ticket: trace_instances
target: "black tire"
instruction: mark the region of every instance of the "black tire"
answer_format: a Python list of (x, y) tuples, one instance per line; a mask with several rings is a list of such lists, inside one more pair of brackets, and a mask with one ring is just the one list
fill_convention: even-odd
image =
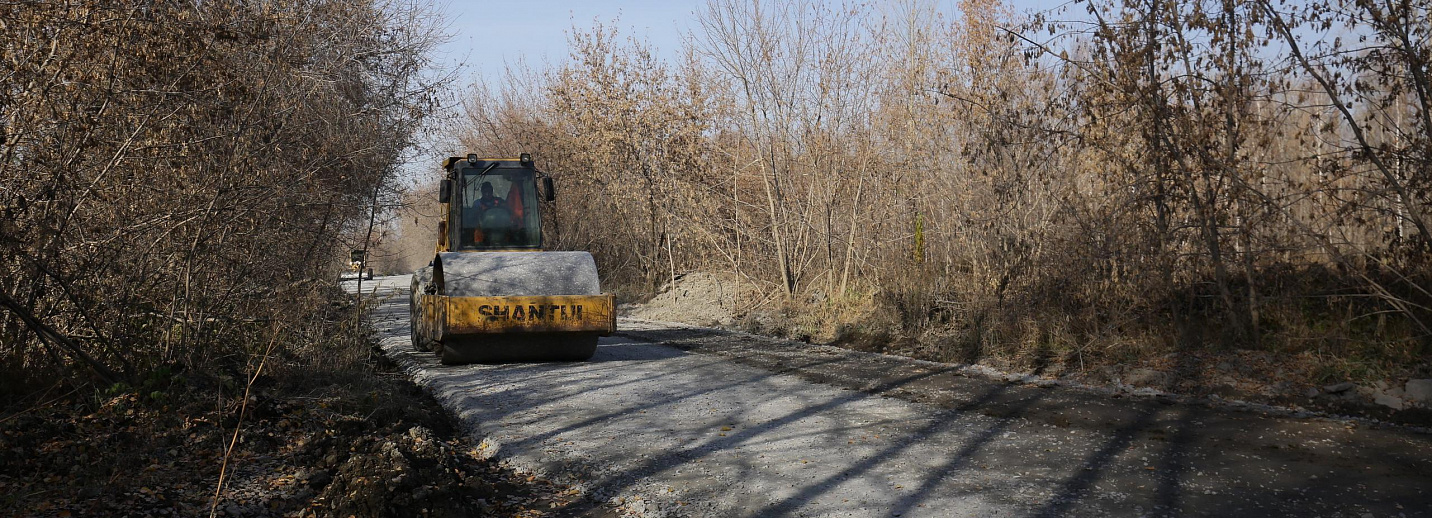
[(520, 334), (515, 334), (450, 341), (441, 345), (441, 359), (443, 364), (529, 362), (576, 362), (589, 360), (597, 350), (598, 336), (594, 334)]
[(564, 338), (548, 350), (545, 361), (570, 362), (588, 361), (596, 352), (598, 343), (598, 335), (577, 335)]
[(418, 288), (416, 278), (411, 285), (413, 290), (410, 294), (409, 302), (410, 310), (410, 338), (412, 345), (417, 352), (432, 352), (432, 348), (419, 331), (422, 317), (418, 308), (417, 301), (417, 290)]

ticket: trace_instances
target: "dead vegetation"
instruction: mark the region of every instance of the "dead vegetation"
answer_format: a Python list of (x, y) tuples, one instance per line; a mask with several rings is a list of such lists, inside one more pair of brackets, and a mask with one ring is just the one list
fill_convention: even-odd
[(563, 190), (550, 233), (560, 247), (591, 250), (617, 289), (648, 294), (685, 272), (721, 272), (750, 294), (741, 310), (793, 337), (846, 337), (941, 360), (994, 363), (1022, 370), (1071, 373), (1102, 365), (1261, 352), (1296, 361), (1301, 382), (1427, 377), (1432, 349), (1432, 270), (1426, 209), (1432, 196), (1432, 137), (1426, 4), (1325, 1), (1290, 5), (1259, 1), (1103, 0), (1070, 4), (1067, 12), (1017, 13), (999, 1), (966, 0), (955, 14), (924, 2), (834, 7), (823, 3), (714, 0), (696, 13), (695, 30), (674, 62), (661, 61), (650, 45), (603, 26), (571, 35), (571, 59), (546, 70), (514, 69), (501, 81), (478, 85), (468, 97), (469, 126), (455, 135), (463, 148), (510, 154), (534, 150)]
[(356, 306), (334, 285), (352, 245), (367, 238), (375, 209), (389, 204), (402, 156), (433, 109), (438, 86), (427, 61), (436, 22), (420, 4), (381, 1), (41, 1), (0, 2), (0, 496), (7, 515), (228, 516), (311, 515), (533, 515), (528, 504), (506, 499), (540, 494), (514, 474), (479, 458), (430, 398), (376, 364)]
[(41, 394), (6, 406), (0, 421), (0, 500), (8, 516), (215, 516), (238, 517), (293, 516), (330, 517), (369, 516), (601, 516), (596, 505), (570, 489), (512, 471), (491, 458), (457, 426), (436, 401), (376, 352), (361, 328), (347, 329), (350, 308), (337, 308), (328, 314), (331, 336), (355, 338), (323, 344), (335, 359), (319, 366), (286, 352), (271, 360), (274, 372), (249, 388), (247, 400), (222, 396), (242, 389), (242, 380), (183, 370), (156, 370), (136, 390), (124, 388)]
[(0, 70), (5, 86), (0, 95), (0, 244), (1, 362), (7, 391), (24, 391), (53, 378), (130, 384), (159, 367), (183, 367), (193, 371), (242, 372), (276, 332), (296, 337), (292, 342), (304, 347), (315, 335), (310, 315), (330, 300), (331, 285), (351, 240), (366, 225), (376, 194), (389, 190), (401, 155), (430, 108), (434, 87), (423, 81), (430, 35), (413, 24), (424, 22), (425, 12), (405, 5), (368, 2), (217, 2), (25, 2), (0, 5), (0, 33), (6, 43)]

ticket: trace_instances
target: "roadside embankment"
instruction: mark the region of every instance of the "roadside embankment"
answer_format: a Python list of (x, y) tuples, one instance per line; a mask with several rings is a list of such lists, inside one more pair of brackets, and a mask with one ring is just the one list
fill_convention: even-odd
[[(119, 385), (105, 389), (63, 383), (43, 392), (6, 401), (0, 408), (0, 501), (9, 516), (215, 516), (238, 517), (299, 516), (325, 517), (414, 516), (546, 516), (555, 513), (580, 514), (566, 488), (511, 470), (486, 457), (429, 394), (412, 383), (372, 347), (371, 334), (360, 318), (368, 307), (337, 299), (318, 319), (327, 319), (320, 359), (296, 355), (284, 346), (266, 360), (263, 373), (158, 371), (139, 386)], [(290, 337), (295, 342), (315, 337)]]
[[(903, 327), (891, 314), (898, 312), (885, 297), (872, 296), (837, 300), (817, 292), (792, 301), (769, 295), (729, 274), (695, 272), (675, 277), (648, 300), (624, 306), (624, 317), (733, 330), (808, 343), (833, 345), (859, 351), (889, 354), (959, 366), (972, 366), (992, 376), (1043, 379), (1127, 392), (1138, 390), (1181, 395), (1212, 400), (1276, 406), (1310, 414), (1355, 416), (1418, 426), (1432, 426), (1432, 372), (1420, 377), (1416, 368), (1395, 374), (1369, 370), (1358, 376), (1340, 376), (1329, 364), (1353, 360), (1265, 350), (1220, 347), (1172, 348), (1129, 343), (1134, 336), (1110, 337), (1111, 343), (1088, 343), (1069, 351), (1052, 351), (1051, 336), (1042, 343), (1024, 343), (1022, 336), (1004, 337), (989, 332), (979, 340), (1006, 340), (1004, 347), (972, 347), (967, 342), (979, 323), (953, 321), (919, 328)], [(1055, 327), (1030, 320), (1025, 327)]]

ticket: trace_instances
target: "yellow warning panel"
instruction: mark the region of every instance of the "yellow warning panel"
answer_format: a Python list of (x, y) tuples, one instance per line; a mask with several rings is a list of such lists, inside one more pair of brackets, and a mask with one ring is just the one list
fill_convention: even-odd
[(441, 334), (445, 337), (480, 334), (572, 332), (586, 332), (608, 335), (615, 331), (615, 310), (614, 297), (609, 294), (596, 295), (467, 297), (442, 297), (444, 328)]

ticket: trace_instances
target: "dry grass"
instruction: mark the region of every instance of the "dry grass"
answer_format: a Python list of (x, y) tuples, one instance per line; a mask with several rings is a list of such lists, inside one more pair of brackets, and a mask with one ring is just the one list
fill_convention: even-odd
[[(472, 125), (452, 132), (466, 148), (510, 154), (532, 150), (563, 191), (548, 234), (559, 248), (591, 250), (613, 289), (646, 294), (682, 271), (728, 272), (754, 291), (747, 327), (794, 338), (889, 337), (893, 348), (929, 358), (980, 361), (1039, 370), (1152, 361), (1169, 354), (1249, 350), (1318, 360), (1315, 377), (1397, 377), (1425, 371), (1432, 355), (1432, 240), (1422, 208), (1432, 205), (1432, 184), (1413, 172), (1429, 168), (1432, 131), (1424, 114), (1432, 84), (1387, 70), (1427, 69), (1399, 32), (1429, 18), (1426, 6), (1350, 5), (1331, 0), (1271, 14), (1263, 2), (1221, 4), (1216, 15), (1198, 16), (1188, 0), (1088, 3), (1109, 26), (1052, 23), (1019, 15), (1000, 1), (964, 0), (956, 17), (925, 5), (837, 10), (816, 2), (762, 3), (716, 0), (697, 13), (697, 29), (678, 62), (662, 63), (649, 46), (601, 26), (571, 38), (572, 59), (545, 70), (516, 69), (505, 79), (474, 88), (466, 106)], [(1346, 7), (1328, 23), (1368, 33), (1370, 44), (1408, 49), (1408, 53), (1329, 52), (1337, 42), (1317, 42), (1312, 61), (1295, 59), (1293, 43), (1278, 40), (1279, 26), (1316, 23), (1310, 16), (1332, 3)], [(1381, 87), (1351, 88), (1352, 76), (1323, 77), (1327, 69), (1357, 70)], [(1191, 68), (1220, 81), (1203, 81), (1165, 71)], [(1356, 95), (1352, 111), (1333, 109), (1334, 98)], [(1396, 16), (1372, 16), (1383, 8), (1409, 10)], [(1274, 35), (1267, 48), (1247, 34)]]

